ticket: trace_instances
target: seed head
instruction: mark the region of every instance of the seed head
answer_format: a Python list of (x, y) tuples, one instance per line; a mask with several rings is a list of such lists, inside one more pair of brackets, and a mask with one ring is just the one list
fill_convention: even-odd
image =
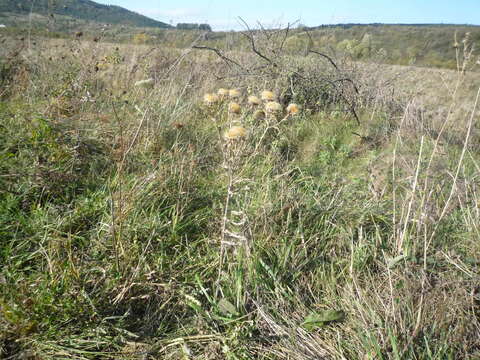
[(271, 91), (266, 90), (261, 92), (261, 99), (265, 101), (274, 101), (275, 99), (275, 94)]
[(295, 115), (298, 114), (299, 110), (299, 106), (297, 104), (293, 103), (292, 103), (288, 105), (286, 109), (287, 113), (291, 115)]
[(253, 105), (259, 105), (261, 104), (261, 100), (256, 96), (249, 96), (248, 99), (248, 104)]
[(233, 99), (239, 98), (241, 95), (240, 91), (236, 89), (230, 89), (229, 92), (229, 97)]
[(241, 108), (239, 104), (235, 102), (230, 102), (228, 106), (228, 111), (231, 113), (235, 114), (239, 114), (241, 112)]
[(264, 111), (262, 110), (256, 110), (253, 114), (253, 118), (256, 120), (260, 120), (265, 118), (265, 116), (266, 116)]
[(224, 137), (228, 140), (235, 140), (243, 138), (247, 135), (247, 133), (246, 129), (240, 126), (234, 126), (225, 132)]
[(229, 94), (229, 90), (224, 88), (219, 88), (217, 92), (218, 96), (220, 96), (222, 98), (227, 97)]
[(203, 98), (204, 102), (207, 106), (210, 106), (218, 102), (219, 98), (216, 94), (210, 93), (206, 93)]
[(267, 102), (265, 106), (265, 111), (270, 114), (277, 113), (282, 111), (282, 105), (277, 102), (271, 101), (272, 102)]

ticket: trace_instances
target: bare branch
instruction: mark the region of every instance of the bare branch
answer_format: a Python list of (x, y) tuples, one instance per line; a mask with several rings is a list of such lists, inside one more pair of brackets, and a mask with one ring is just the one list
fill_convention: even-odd
[(285, 34), (279, 48), (279, 51), (282, 51), (286, 40), (288, 37), (291, 24), (289, 23), (288, 22), (287, 27), (285, 30)]
[(333, 82), (347, 82), (351, 83), (354, 89), (356, 94), (359, 94), (359, 90), (355, 83), (352, 79), (348, 78), (340, 78), (342, 79), (338, 79)]
[(239, 17), (239, 20), (243, 23), (246, 28), (248, 32), (249, 33), (241, 32), (241, 33), (250, 40), (252, 51), (260, 57), (270, 63), (273, 67), (278, 67), (278, 65), (266, 56), (257, 50), (259, 49), (256, 48), (255, 41), (253, 35), (251, 35), (252, 31), (250, 29), (248, 25), (243, 18)]
[[(257, 21), (257, 23), (262, 31), (262, 32), (265, 36), (268, 39), (266, 40), (270, 40), (271, 36), (271, 34), (264, 28), (263, 24), (259, 21)], [(245, 23), (242, 18), (242, 20), (244, 23), (245, 25)], [(247, 27), (248, 29), (248, 26)]]
[(327, 55), (314, 50), (310, 50), (309, 53), (313, 53), (325, 58), (326, 59), (328, 60), (333, 67), (337, 70), (338, 70), (338, 67), (332, 59)]
[(306, 55), (310, 54), (308, 53), (313, 53), (325, 58), (326, 59), (328, 60), (333, 67), (337, 70), (339, 70), (338, 67), (334, 61), (327, 55), (311, 49), (313, 47), (314, 43), (314, 42), (310, 33), (306, 28), (305, 31), (305, 32), (309, 38), (309, 42)]
[(221, 53), (218, 49), (206, 46), (194, 45), (191, 47), (194, 49), (205, 50), (209, 50), (214, 52), (222, 59), (228, 64), (231, 63), (239, 67), (243, 70), (245, 70), (245, 68), (237, 62), (227, 57)]

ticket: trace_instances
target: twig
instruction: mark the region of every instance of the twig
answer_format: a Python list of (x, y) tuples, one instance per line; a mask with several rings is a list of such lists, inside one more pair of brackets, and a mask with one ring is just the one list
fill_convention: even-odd
[(332, 59), (332, 58), (327, 55), (322, 53), (315, 50), (312, 50), (311, 47), (313, 47), (314, 43), (313, 39), (310, 33), (306, 28), (305, 31), (305, 32), (309, 38), (309, 44), (307, 50), (307, 56), (309, 53), (313, 53), (325, 58), (326, 59), (328, 60), (333, 67), (337, 70), (339, 70), (338, 66), (336, 64)]
[(221, 53), (218, 49), (207, 46), (193, 45), (192, 48), (194, 49), (205, 50), (209, 50), (214, 52), (222, 59), (228, 64), (231, 63), (239, 67), (243, 70), (245, 70), (245, 68), (237, 62), (227, 57)]
[(258, 50), (256, 47), (254, 38), (250, 33), (252, 32), (248, 25), (243, 18), (239, 17), (239, 20), (243, 23), (246, 28), (248, 32), (249, 33), (244, 32), (240, 32), (250, 40), (252, 51), (260, 57), (270, 63), (273, 67), (278, 67), (278, 65), (269, 58), (260, 52)]

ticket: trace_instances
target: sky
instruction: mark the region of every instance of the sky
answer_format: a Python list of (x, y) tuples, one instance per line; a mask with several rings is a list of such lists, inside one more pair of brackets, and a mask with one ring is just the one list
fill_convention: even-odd
[(266, 27), (285, 25), (296, 21), (307, 26), (315, 26), (323, 24), (350, 23), (442, 23), (473, 24), (480, 25), (480, 0), (239, 0), (235, 1), (217, 0), (176, 0), (172, 1), (156, 0), (93, 0), (99, 3), (120, 6), (155, 19), (174, 25), (180, 22), (208, 23), (216, 30), (237, 30), (243, 28), (238, 20), (239, 16), (253, 26), (258, 20)]

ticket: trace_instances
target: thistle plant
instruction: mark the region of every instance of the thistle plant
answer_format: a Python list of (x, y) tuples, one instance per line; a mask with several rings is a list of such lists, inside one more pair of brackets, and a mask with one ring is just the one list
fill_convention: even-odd
[[(269, 133), (273, 135), (281, 133), (280, 126), (293, 116), (297, 115), (300, 110), (299, 106), (293, 103), (284, 110), (281, 104), (271, 100), (276, 98), (273, 91), (263, 91), (259, 97), (252, 95), (248, 97), (246, 103), (251, 106), (243, 112), (238, 92), (230, 89), (228, 96), (237, 100), (214, 107), (219, 98), (211, 94), (205, 95), (204, 101), (211, 111), (210, 115), (218, 124), (220, 148), (223, 156), (223, 167), (226, 177), (226, 197), (224, 202), (220, 233), (220, 246), (217, 291), (217, 297), (220, 291), (220, 284), (225, 268), (233, 265), (232, 261), (227, 261), (229, 249), (237, 256), (237, 264), (246, 262), (248, 263), (251, 252), (252, 235), (250, 231), (247, 210), (249, 205), (248, 194), (248, 184), (256, 181), (246, 176), (246, 166), (253, 157), (260, 155), (260, 147)], [(264, 110), (256, 108), (262, 103), (262, 98), (265, 103)], [(217, 94), (227, 95), (224, 89), (218, 89)], [(245, 128), (244, 123), (249, 123), (250, 131)]]
[[(231, 126), (224, 134), (222, 141), (223, 160), (223, 167), (226, 173), (227, 181), (226, 195), (221, 225), (218, 282), (220, 282), (228, 254), (227, 251), (230, 248), (237, 257), (237, 263), (241, 262), (245, 259), (248, 261), (251, 251), (251, 235), (248, 229), (248, 216), (246, 212), (245, 192), (249, 190), (245, 187), (251, 181), (243, 176), (243, 171), (248, 155), (249, 142), (247, 130), (241, 126)], [(221, 287), (217, 286), (217, 296)], [(227, 265), (232, 266), (231, 261)]]

